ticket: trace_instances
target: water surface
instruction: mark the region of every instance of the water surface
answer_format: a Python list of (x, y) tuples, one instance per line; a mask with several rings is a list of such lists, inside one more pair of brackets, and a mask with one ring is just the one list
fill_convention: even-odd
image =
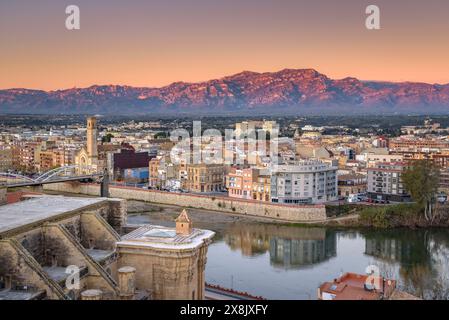
[[(411, 230), (407, 229), (389, 230), (342, 230), (327, 228), (306, 228), (245, 221), (222, 222), (216, 218), (209, 220), (194, 215), (195, 226), (215, 230), (217, 234), (209, 248), (206, 269), (206, 282), (272, 299), (316, 299), (317, 288), (322, 282), (329, 281), (345, 272), (365, 273), (367, 266), (375, 265), (379, 268), (381, 275), (398, 280), (398, 284), (401, 289), (426, 299), (449, 299), (449, 229), (431, 229)], [(153, 219), (149, 216), (136, 216), (129, 219), (139, 223), (152, 223), (172, 226), (173, 222)]]

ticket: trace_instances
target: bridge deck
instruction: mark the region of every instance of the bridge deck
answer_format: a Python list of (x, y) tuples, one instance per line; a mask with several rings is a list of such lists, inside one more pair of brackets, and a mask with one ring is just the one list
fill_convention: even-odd
[(76, 181), (88, 179), (92, 179), (97, 178), (103, 176), (102, 174), (95, 174), (93, 175), (78, 176), (68, 177), (63, 177), (46, 181), (31, 181), (15, 183), (0, 185), (0, 187), (14, 188), (18, 187), (37, 186), (45, 184), (59, 183), (63, 182)]

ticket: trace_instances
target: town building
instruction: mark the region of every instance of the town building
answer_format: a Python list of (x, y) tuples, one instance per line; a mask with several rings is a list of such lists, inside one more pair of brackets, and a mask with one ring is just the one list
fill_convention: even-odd
[(245, 168), (231, 167), (226, 177), (226, 187), (228, 190), (228, 196), (233, 198), (257, 200), (262, 201), (270, 201), (271, 177), (267, 169), (251, 168)]
[(338, 175), (338, 195), (341, 196), (346, 197), (352, 194), (366, 193), (367, 189), (367, 179), (366, 175), (358, 174), (345, 174), (343, 175)]
[(12, 157), (13, 153), (11, 148), (3, 148), (5, 149), (0, 149), (0, 172), (5, 172), (9, 170), (13, 169), (13, 159)]
[(222, 191), (225, 185), (225, 178), (226, 169), (223, 164), (211, 164), (201, 163), (199, 164), (189, 164), (187, 167), (187, 176), (186, 187), (188, 191), (201, 193), (208, 192), (218, 192)]
[(229, 197), (237, 198), (242, 199), (252, 199), (253, 182), (257, 174), (255, 168), (243, 168), (243, 169), (232, 167), (226, 177), (226, 185), (228, 192)]
[(12, 149), (12, 157), (13, 165), (14, 169), (24, 172), (34, 172), (35, 170), (36, 163), (39, 163), (39, 155), (42, 145), (41, 141), (18, 141), (13, 144)]
[(337, 200), (337, 167), (319, 161), (311, 160), (309, 161), (300, 161), (293, 165), (279, 165), (271, 167), (271, 201), (276, 203), (293, 204), (314, 204)]
[(380, 162), (375, 165), (375, 167), (367, 169), (368, 185), (367, 189), (369, 198), (375, 201), (400, 202), (409, 202), (411, 199), (404, 186), (401, 177), (408, 164), (401, 162), (385, 162), (387, 163)]
[(345, 274), (331, 282), (324, 282), (318, 289), (318, 299), (321, 300), (388, 300), (394, 292), (396, 288), (396, 281), (373, 275), (362, 275), (351, 273), (345, 273)]
[(268, 133), (270, 136), (274, 134), (277, 135), (278, 129), (279, 131), (279, 126), (276, 121), (272, 121), (264, 120), (262, 121), (245, 121), (238, 123), (235, 124), (235, 130), (236, 136), (237, 138), (241, 136), (242, 134), (245, 135), (252, 131), (260, 129)]
[(257, 173), (253, 181), (252, 190), (252, 199), (254, 200), (270, 202), (271, 200), (271, 175), (268, 169), (264, 169), (258, 168)]
[(402, 162), (403, 160), (403, 156), (398, 154), (367, 154), (366, 157), (367, 168), (371, 168), (375, 167), (378, 162)]
[[(173, 186), (178, 184), (174, 181), (181, 181), (179, 179), (178, 166), (174, 165), (170, 160), (170, 156), (163, 154), (165, 155), (159, 155), (149, 161), (149, 177), (148, 182), (150, 187), (155, 188), (169, 188)], [(179, 188), (182, 184), (179, 182)]]
[(107, 156), (108, 161), (107, 161), (109, 176), (114, 180), (121, 180), (139, 182), (148, 181), (149, 175), (149, 169), (148, 165), (150, 158), (148, 152), (136, 152), (134, 148), (127, 144), (122, 144), (121, 149), (117, 152), (109, 152)]
[(447, 168), (440, 170), (439, 190), (439, 191), (444, 192), (447, 194), (449, 194), (449, 169)]
[(389, 147), (391, 151), (401, 152), (414, 151), (416, 152), (421, 151), (428, 149), (433, 150), (449, 149), (449, 141), (433, 138), (420, 138), (413, 136), (403, 136), (398, 138), (392, 139), (390, 141)]

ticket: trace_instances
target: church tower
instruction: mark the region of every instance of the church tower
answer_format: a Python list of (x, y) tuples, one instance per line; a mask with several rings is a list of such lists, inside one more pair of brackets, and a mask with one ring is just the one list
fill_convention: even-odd
[(90, 159), (91, 158), (97, 158), (98, 154), (97, 145), (97, 119), (94, 117), (88, 117), (87, 120), (87, 153)]

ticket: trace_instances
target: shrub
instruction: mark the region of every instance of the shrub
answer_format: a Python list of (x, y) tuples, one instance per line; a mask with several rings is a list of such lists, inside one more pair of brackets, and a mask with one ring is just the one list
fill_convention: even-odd
[(412, 204), (398, 204), (400, 205), (382, 206), (368, 207), (363, 209), (360, 213), (360, 222), (364, 225), (379, 228), (389, 228), (394, 227), (415, 225), (419, 218), (419, 206)]

